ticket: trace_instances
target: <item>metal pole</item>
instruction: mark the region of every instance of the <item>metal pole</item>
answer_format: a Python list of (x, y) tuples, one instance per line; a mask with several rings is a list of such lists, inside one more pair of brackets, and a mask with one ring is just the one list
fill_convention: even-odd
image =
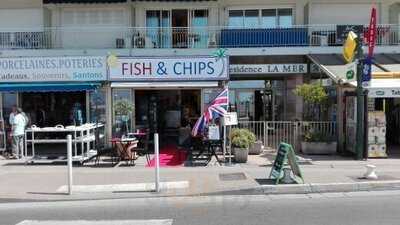
[(160, 192), (160, 170), (159, 165), (160, 167), (159, 158), (159, 140), (158, 133), (155, 133), (154, 135), (154, 139), (155, 157), (155, 190), (156, 192)]
[(363, 130), (364, 124), (364, 101), (362, 84), (363, 64), (363, 59), (362, 40), (361, 38), (357, 38), (357, 48), (356, 52), (357, 68), (357, 117), (356, 138), (356, 159), (360, 161), (363, 157), (364, 147), (364, 128)]
[(67, 152), (68, 170), (68, 194), (71, 195), (72, 193), (73, 178), (72, 173), (72, 135), (67, 135)]
[(223, 130), (224, 135), (223, 146), (223, 155), (224, 161), (226, 164), (226, 133), (227, 131), (225, 123), (223, 126), (224, 129)]

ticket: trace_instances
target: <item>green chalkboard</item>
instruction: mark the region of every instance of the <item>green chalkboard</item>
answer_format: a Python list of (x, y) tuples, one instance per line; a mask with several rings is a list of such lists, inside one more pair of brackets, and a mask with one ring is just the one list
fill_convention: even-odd
[(275, 180), (275, 184), (279, 184), (283, 176), (283, 170), (285, 166), (285, 165), (289, 164), (294, 176), (294, 180), (298, 183), (304, 183), (303, 177), (299, 166), (297, 162), (295, 153), (294, 152), (293, 148), (290, 144), (284, 143), (282, 142), (279, 146), (276, 158), (271, 169), (270, 175), (269, 178)]

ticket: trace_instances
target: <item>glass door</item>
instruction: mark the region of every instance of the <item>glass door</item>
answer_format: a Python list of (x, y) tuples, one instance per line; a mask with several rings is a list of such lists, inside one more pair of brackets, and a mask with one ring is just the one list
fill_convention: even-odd
[(172, 35), (173, 47), (176, 48), (187, 48), (188, 46), (188, 24), (189, 26), (188, 20), (189, 16), (188, 15), (188, 10), (184, 9), (175, 9), (177, 10), (172, 10), (172, 23), (173, 31)]
[(207, 44), (209, 36), (208, 23), (208, 10), (202, 9), (200, 10), (192, 10), (191, 13), (191, 31), (189, 36), (189, 40), (190, 46), (188, 47), (195, 48), (207, 48)]
[(255, 97), (254, 95), (254, 91), (243, 91), (241, 90), (237, 92), (237, 109), (238, 119), (240, 120), (249, 121), (253, 121), (254, 119), (254, 101)]
[(171, 12), (168, 10), (149, 10), (147, 11), (146, 12), (146, 32), (147, 38), (149, 38), (155, 45), (155, 47), (160, 48), (170, 48), (171, 46), (171, 29), (170, 31), (171, 23)]
[(134, 107), (133, 94), (131, 89), (112, 89), (112, 100), (113, 100), (112, 104), (113, 108), (112, 113), (113, 122), (112, 137), (120, 137), (127, 134), (127, 133), (132, 132), (134, 112)]

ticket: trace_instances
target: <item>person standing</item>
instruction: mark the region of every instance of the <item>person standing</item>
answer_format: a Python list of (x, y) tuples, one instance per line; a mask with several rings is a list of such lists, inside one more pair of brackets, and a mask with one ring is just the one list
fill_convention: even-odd
[(17, 108), (13, 119), (12, 130), (13, 143), (12, 148), (13, 158), (22, 158), (23, 154), (24, 147), (24, 138), (25, 128), (27, 124), (26, 118), (25, 117), (21, 108)]

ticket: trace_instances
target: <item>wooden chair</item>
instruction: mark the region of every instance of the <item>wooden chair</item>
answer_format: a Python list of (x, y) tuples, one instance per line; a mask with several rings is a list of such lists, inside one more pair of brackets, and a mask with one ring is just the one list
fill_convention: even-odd
[(131, 142), (128, 147), (124, 147), (124, 146), (121, 142), (117, 142), (116, 145), (117, 150), (117, 154), (119, 158), (119, 161), (123, 161), (127, 162), (128, 165), (134, 165), (134, 161), (136, 160), (135, 152), (135, 148), (137, 148), (137, 145), (138, 141), (133, 141), (135, 142)]
[(151, 152), (149, 150), (150, 139), (150, 135), (148, 131), (147, 131), (145, 136), (142, 138), (140, 140), (141, 143), (139, 145), (136, 149), (136, 151), (138, 154), (145, 155), (147, 163), (148, 165), (150, 161), (150, 156)]

